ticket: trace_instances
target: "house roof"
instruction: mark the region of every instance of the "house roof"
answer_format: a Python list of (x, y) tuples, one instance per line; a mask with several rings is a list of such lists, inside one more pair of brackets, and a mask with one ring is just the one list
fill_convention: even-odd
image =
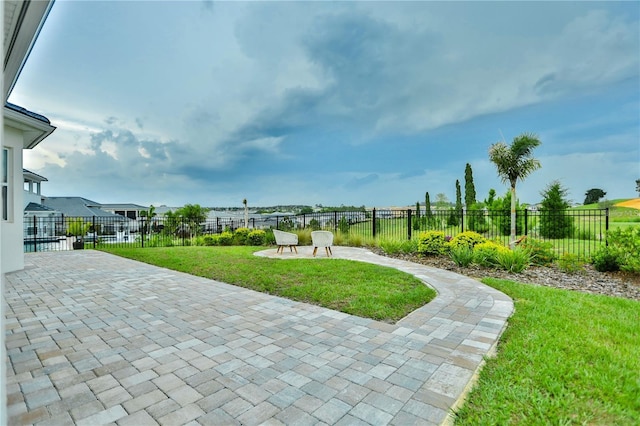
[(17, 112), (27, 116), (43, 122), (43, 123), (50, 124), (50, 120), (46, 117), (40, 114), (30, 111), (23, 107), (13, 104), (9, 102), (6, 102), (5, 106), (9, 109)]
[(83, 217), (90, 217), (94, 216), (99, 217), (109, 217), (123, 219), (127, 219), (120, 215), (115, 214), (102, 210), (100, 203), (80, 197), (46, 197), (44, 200), (44, 205), (61, 212), (66, 216)]
[(25, 207), (24, 211), (27, 212), (56, 212), (56, 210), (54, 209), (38, 203), (31, 202)]
[(99, 205), (103, 208), (115, 210), (146, 210), (149, 208), (148, 207), (135, 204), (131, 203), (116, 203), (112, 204), (101, 204)]
[(33, 172), (23, 168), (23, 178), (28, 179), (33, 182), (46, 182), (49, 180), (48, 179), (44, 177)]
[(10, 103), (6, 103), (3, 111), (4, 121), (4, 125), (18, 129), (22, 132), (23, 138), (23, 149), (31, 149), (51, 134), (57, 128), (51, 125), (49, 120), (40, 114), (34, 113), (23, 108)]

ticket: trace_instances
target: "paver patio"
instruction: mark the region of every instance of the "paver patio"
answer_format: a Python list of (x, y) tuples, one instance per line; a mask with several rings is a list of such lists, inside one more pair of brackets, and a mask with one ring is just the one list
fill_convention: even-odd
[[(136, 262), (93, 250), (26, 254), (26, 270), (6, 275), (7, 406), (10, 424), (63, 424), (174, 425), (190, 424), (297, 425), (315, 424), (358, 425), (437, 425), (450, 420), (450, 410), (464, 393), (485, 356), (494, 347), (514, 307), (509, 297), (472, 279), (446, 271), (376, 255), (364, 249), (334, 247), (334, 257), (388, 265), (415, 275), (437, 290), (437, 298), (394, 325), (358, 317)], [(293, 262), (295, 257), (311, 257), (311, 247), (299, 247), (298, 255), (267, 250), (258, 254)]]

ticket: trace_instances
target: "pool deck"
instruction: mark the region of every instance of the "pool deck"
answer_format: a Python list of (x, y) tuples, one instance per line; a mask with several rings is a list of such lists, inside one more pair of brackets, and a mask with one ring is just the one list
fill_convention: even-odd
[[(414, 275), (436, 290), (437, 298), (395, 324), (387, 324), (113, 256), (93, 250), (25, 254), (25, 270), (7, 274), (5, 283), (8, 417), (10, 424), (222, 425), (412, 425), (437, 425), (452, 422), (451, 413), (467, 392), (486, 356), (492, 353), (514, 309), (511, 298), (473, 279), (450, 272), (378, 255), (361, 248), (333, 247), (333, 257), (390, 266)], [(311, 257), (312, 247), (298, 247), (298, 254), (269, 249), (256, 254), (286, 261)], [(329, 261), (321, 249), (315, 260)]]

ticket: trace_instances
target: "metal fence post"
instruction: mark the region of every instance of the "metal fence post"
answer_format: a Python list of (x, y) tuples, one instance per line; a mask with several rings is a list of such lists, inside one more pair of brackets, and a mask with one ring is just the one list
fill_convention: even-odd
[(96, 222), (96, 217), (95, 215), (93, 216), (92, 225), (94, 234), (93, 243), (93, 249), (96, 249), (97, 239), (98, 231), (97, 233)]
[[(524, 235), (527, 236), (528, 234), (528, 210), (526, 207), (524, 210)], [(517, 224), (517, 221), (516, 222)]]
[(145, 227), (145, 218), (143, 215), (141, 218), (141, 231), (140, 229), (141, 235), (141, 244), (142, 248), (144, 248), (144, 244), (145, 232), (146, 228)]
[(374, 206), (372, 214), (372, 235), (375, 239), (376, 235), (376, 210)]
[(605, 210), (605, 246), (609, 247), (608, 246), (608, 238), (609, 222), (609, 208), (608, 206)]
[(38, 232), (37, 225), (37, 219), (35, 214), (34, 213), (33, 219), (34, 237), (33, 241), (34, 247), (34, 252), (37, 252), (37, 236)]
[(408, 240), (411, 240), (412, 236), (412, 228), (411, 224), (412, 220), (412, 213), (411, 209), (407, 209), (407, 230)]

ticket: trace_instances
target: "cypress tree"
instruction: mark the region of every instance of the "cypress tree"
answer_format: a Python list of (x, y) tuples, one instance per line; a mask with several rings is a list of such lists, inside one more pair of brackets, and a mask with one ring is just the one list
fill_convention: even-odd
[(425, 220), (427, 228), (431, 227), (433, 223), (433, 215), (431, 210), (431, 206), (429, 192), (426, 192), (425, 197)]
[(470, 209), (476, 202), (476, 195), (471, 166), (467, 162), (465, 170), (465, 204), (467, 209)]
[(459, 180), (456, 180), (456, 199), (455, 208), (451, 210), (448, 220), (447, 224), (450, 226), (458, 226), (460, 223), (459, 218), (461, 214), (462, 210), (461, 188)]

